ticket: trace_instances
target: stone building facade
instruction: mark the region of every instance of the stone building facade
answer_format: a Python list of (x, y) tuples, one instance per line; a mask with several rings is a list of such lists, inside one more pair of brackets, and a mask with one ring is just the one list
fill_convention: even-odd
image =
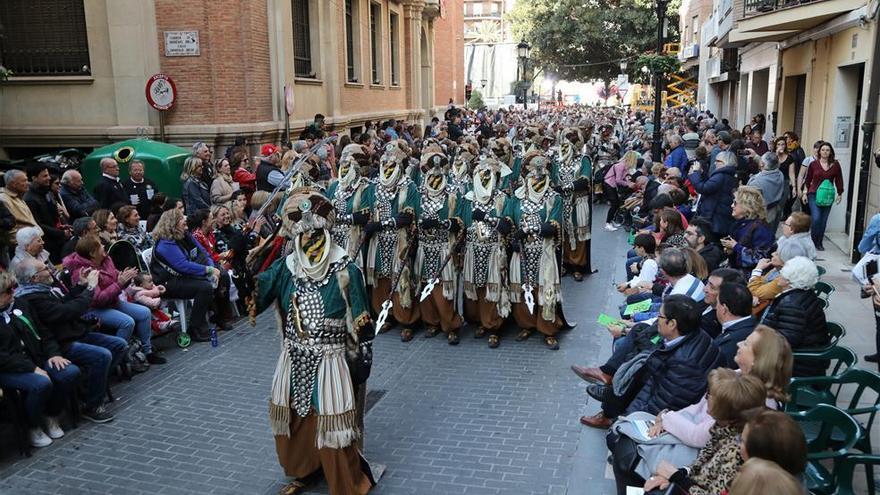
[[(367, 122), (392, 118), (422, 122), (446, 105), (449, 99), (460, 105), (464, 98), (462, 0), (82, 0), (14, 0), (0, 4), (1, 64), (14, 72), (0, 87), (0, 156), (14, 154), (14, 150), (69, 146), (92, 147), (140, 135), (157, 138), (161, 115), (145, 101), (145, 83), (152, 74), (165, 73), (173, 79), (178, 93), (174, 107), (163, 114), (167, 141), (182, 144), (200, 140), (222, 147), (240, 136), (255, 142), (279, 141), (284, 135), (286, 121), (293, 135), (310, 123), (315, 113), (326, 114), (328, 123), (341, 133)], [(62, 33), (54, 40), (34, 42), (34, 32)], [(293, 114), (286, 116), (285, 87), (293, 90)], [(63, 54), (41, 65), (34, 60), (47, 60), (46, 53)]]

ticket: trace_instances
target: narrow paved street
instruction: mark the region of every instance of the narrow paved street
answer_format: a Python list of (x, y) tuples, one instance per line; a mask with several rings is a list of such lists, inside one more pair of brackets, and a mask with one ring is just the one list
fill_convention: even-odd
[[(506, 331), (501, 347), (493, 351), (466, 329), (459, 347), (448, 346), (442, 337), (427, 339), (419, 332), (411, 343), (402, 344), (394, 331), (378, 337), (366, 419), (366, 454), (369, 460), (387, 467), (374, 494), (612, 494), (614, 483), (606, 479), (604, 434), (581, 427), (577, 418), (586, 411), (594, 412), (595, 403), (585, 407), (582, 382), (568, 370), (571, 363), (594, 363), (609, 352), (607, 336), (594, 323), (599, 312), (610, 312), (617, 298), (611, 297), (613, 274), (621, 271), (626, 235), (600, 232), (593, 242), (594, 266), (601, 270), (580, 284), (564, 278), (566, 316), (579, 325), (562, 336), (560, 352), (547, 351), (539, 338), (515, 343), (513, 329)], [(186, 351), (168, 350), (169, 362), (116, 387), (116, 421), (105, 425), (82, 424), (56, 444), (23, 460), (7, 447), (0, 467), (0, 494), (148, 493), (153, 494), (273, 494), (286, 481), (277, 463), (266, 416), (266, 402), (279, 342), (274, 316), (262, 314), (255, 329), (242, 320), (233, 332), (222, 336), (218, 349), (202, 343)], [(311, 493), (326, 493), (326, 487), (318, 486)]]

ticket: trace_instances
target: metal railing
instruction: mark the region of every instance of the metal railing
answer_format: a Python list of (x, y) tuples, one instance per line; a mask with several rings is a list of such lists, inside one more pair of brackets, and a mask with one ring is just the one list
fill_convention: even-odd
[(814, 0), (744, 0), (744, 15), (746, 16), (755, 15), (772, 12), (779, 9), (791, 7), (807, 3), (810, 3)]

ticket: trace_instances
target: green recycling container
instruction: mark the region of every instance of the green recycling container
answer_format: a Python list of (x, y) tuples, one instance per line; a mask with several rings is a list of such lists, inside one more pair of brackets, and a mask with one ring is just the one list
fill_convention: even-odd
[(115, 159), (120, 164), (120, 179), (128, 179), (128, 165), (135, 159), (142, 161), (145, 167), (145, 176), (155, 182), (159, 191), (164, 193), (168, 197), (181, 199), (182, 184), (180, 180), (184, 162), (191, 154), (190, 150), (181, 147), (147, 139), (132, 139), (109, 145), (96, 149), (83, 160), (80, 169), (87, 190), (92, 192), (101, 178), (100, 161), (108, 157)]

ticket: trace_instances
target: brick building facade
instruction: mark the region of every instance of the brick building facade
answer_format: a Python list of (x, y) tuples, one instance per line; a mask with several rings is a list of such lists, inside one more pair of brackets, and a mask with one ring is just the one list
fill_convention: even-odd
[[(175, 80), (178, 95), (174, 107), (163, 115), (167, 140), (183, 145), (200, 139), (222, 147), (241, 135), (256, 143), (282, 139), (286, 120), (294, 136), (321, 112), (340, 133), (369, 121), (393, 118), (414, 121), (427, 120), (451, 98), (459, 104), (464, 101), (462, 0), (133, 0), (38, 0), (34, 5), (18, 0), (0, 8), (0, 26), (28, 26), (19, 30), (9, 30), (0, 49), (0, 63), (15, 71), (12, 77), (0, 84), (0, 154), (14, 154), (14, 149), (67, 146), (93, 147), (139, 135), (158, 136), (159, 113), (146, 103), (144, 83), (153, 73), (165, 73)], [(81, 42), (75, 62), (60, 62), (33, 70), (33, 63), (14, 54), (58, 51), (58, 47), (34, 42), (25, 30), (72, 32)], [(174, 32), (197, 32), (198, 52), (181, 56), (166, 52), (166, 34)], [(288, 118), (283, 91), (289, 86), (294, 92), (294, 111)]]

